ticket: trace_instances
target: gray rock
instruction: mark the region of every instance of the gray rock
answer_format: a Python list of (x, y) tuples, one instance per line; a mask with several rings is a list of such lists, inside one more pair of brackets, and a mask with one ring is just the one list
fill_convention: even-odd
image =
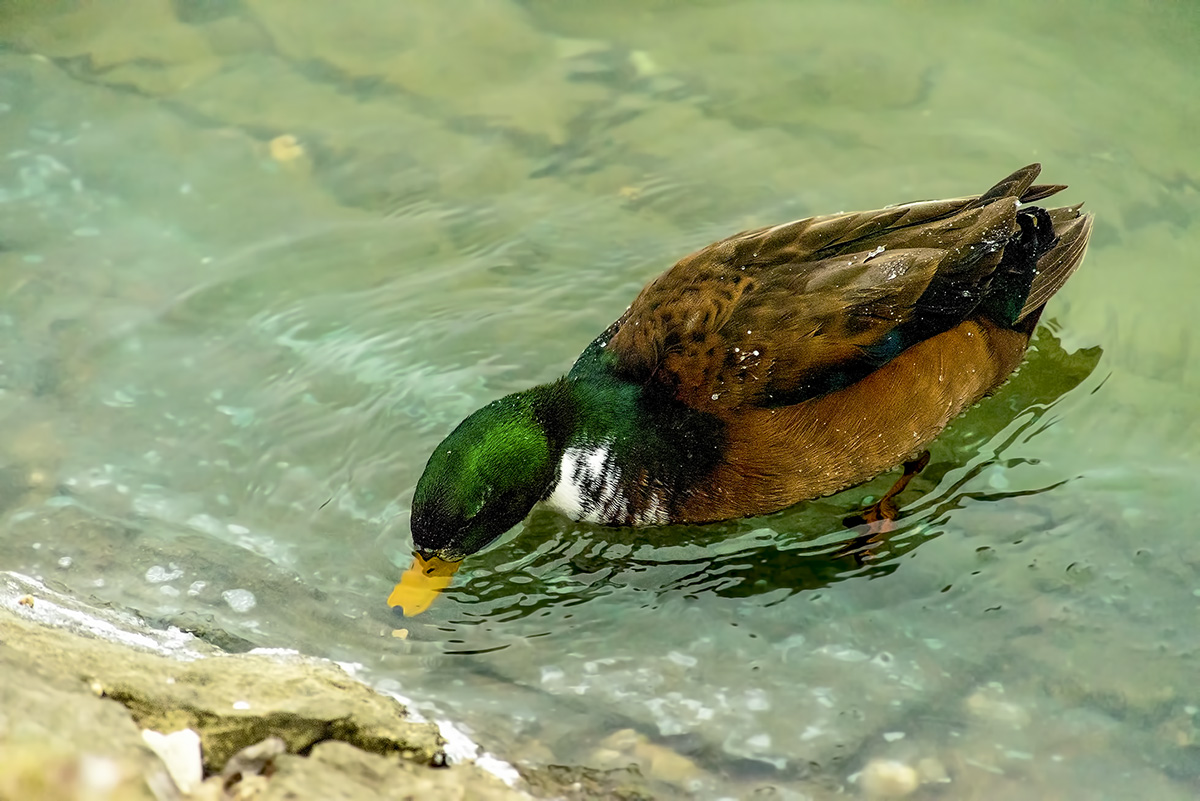
[(337, 797), (425, 797), (507, 799), (528, 798), (470, 763), (439, 771), (446, 763), (443, 741), (435, 724), (413, 721), (400, 703), (373, 691), (330, 662), (283, 653), (228, 655), (177, 630), (154, 631), (124, 613), (89, 609), (35, 581), (13, 574), (0, 574), (0, 761), (7, 767), (0, 781), (0, 797), (71, 798), (107, 793), (113, 799), (153, 798), (150, 787), (171, 794), (164, 767), (143, 743), (141, 729), (172, 732), (191, 727), (201, 738), (206, 774), (219, 776), (239, 754), (225, 781), (255, 775), (275, 752), (249, 760), (247, 748), (275, 738), (292, 757), (276, 756), (274, 777), (260, 788), (264, 798), (333, 797), (317, 788), (338, 788)]

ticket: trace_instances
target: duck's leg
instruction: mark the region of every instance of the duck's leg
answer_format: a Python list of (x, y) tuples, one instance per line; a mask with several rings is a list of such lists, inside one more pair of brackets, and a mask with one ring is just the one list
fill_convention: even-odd
[(903, 464), (903, 474), (883, 496), (858, 514), (845, 518), (844, 523), (849, 527), (866, 524), (868, 528), (863, 542), (877, 541), (896, 527), (894, 521), (899, 517), (899, 507), (895, 499), (908, 485), (912, 479), (916, 475), (928, 465), (930, 458), (930, 451), (924, 451), (917, 457)]

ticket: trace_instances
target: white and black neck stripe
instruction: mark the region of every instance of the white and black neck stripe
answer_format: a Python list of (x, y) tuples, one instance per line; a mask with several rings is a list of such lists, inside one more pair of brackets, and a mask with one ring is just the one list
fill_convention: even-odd
[(572, 519), (602, 524), (644, 526), (665, 524), (668, 520), (667, 504), (662, 494), (649, 488), (631, 486), (626, 480), (622, 466), (617, 463), (610, 442), (602, 442), (594, 445), (570, 447), (565, 450), (561, 459), (555, 484), (543, 503)]

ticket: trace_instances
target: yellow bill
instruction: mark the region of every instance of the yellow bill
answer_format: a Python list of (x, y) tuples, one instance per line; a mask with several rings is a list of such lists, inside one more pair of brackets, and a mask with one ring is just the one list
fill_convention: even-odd
[(410, 567), (403, 573), (400, 581), (394, 588), (388, 598), (387, 603), (392, 608), (399, 607), (405, 616), (414, 616), (428, 609), (439, 594), (451, 584), (453, 576), (462, 565), (462, 561), (447, 561), (435, 556), (425, 559), (420, 554), (414, 554), (414, 558)]

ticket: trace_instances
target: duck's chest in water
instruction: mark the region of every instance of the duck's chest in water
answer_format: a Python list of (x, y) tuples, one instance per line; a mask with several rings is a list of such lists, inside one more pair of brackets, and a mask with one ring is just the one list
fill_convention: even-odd
[(567, 448), (560, 461), (556, 480), (549, 494), (543, 501), (545, 505), (573, 519), (607, 525), (630, 526), (664, 525), (670, 521), (669, 504), (662, 482), (656, 477), (622, 464), (608, 443)]

